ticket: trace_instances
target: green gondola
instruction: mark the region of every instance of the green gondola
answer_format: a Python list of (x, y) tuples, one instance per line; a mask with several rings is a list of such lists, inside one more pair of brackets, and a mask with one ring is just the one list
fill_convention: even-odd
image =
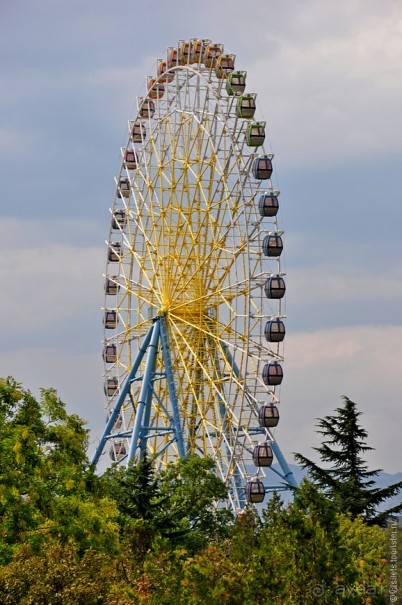
[(235, 71), (229, 73), (227, 77), (226, 85), (226, 89), (229, 96), (235, 96), (242, 95), (245, 89), (246, 83), (246, 72)]
[(253, 93), (249, 94), (243, 95), (239, 97), (236, 110), (237, 117), (244, 118), (248, 119), (253, 118), (256, 108), (256, 94)]
[(253, 122), (247, 125), (246, 136), (245, 135), (247, 145), (253, 147), (258, 147), (264, 144), (265, 136), (265, 122)]

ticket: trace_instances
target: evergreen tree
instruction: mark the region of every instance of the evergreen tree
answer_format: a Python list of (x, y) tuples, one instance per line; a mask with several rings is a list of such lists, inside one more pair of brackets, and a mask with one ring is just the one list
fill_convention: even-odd
[(361, 515), (368, 524), (384, 525), (389, 515), (402, 511), (402, 503), (381, 513), (377, 510), (379, 505), (389, 498), (399, 493), (402, 488), (402, 481), (384, 488), (374, 487), (375, 483), (374, 478), (380, 473), (380, 469), (370, 471), (363, 458), (363, 454), (373, 449), (365, 443), (369, 433), (359, 425), (359, 413), (356, 404), (347, 397), (343, 397), (344, 405), (336, 409), (336, 415), (328, 416), (318, 420), (319, 433), (324, 436), (321, 447), (314, 448), (319, 454), (322, 461), (330, 466), (326, 468), (321, 467), (301, 454), (295, 454), (295, 458), (308, 472), (317, 485), (324, 490), (333, 502), (353, 519)]
[(172, 546), (182, 546), (191, 551), (197, 551), (210, 540), (229, 533), (233, 519), (232, 512), (225, 508), (217, 508), (215, 503), (227, 497), (227, 488), (223, 481), (213, 473), (214, 463), (211, 458), (201, 458), (196, 455), (188, 456), (170, 465), (162, 472), (155, 474), (153, 460), (145, 454), (140, 461), (125, 468), (113, 468), (105, 473), (102, 479), (105, 490), (116, 501), (119, 513), (118, 520), (122, 536), (129, 540), (131, 548), (141, 560), (151, 548), (154, 540), (159, 537), (168, 540)]

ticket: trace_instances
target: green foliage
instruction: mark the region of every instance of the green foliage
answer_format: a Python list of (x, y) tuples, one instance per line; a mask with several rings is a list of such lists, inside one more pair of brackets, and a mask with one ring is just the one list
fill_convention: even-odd
[(386, 532), (378, 526), (368, 526), (360, 517), (352, 521), (349, 516), (343, 515), (339, 515), (339, 527), (346, 550), (356, 570), (355, 592), (361, 596), (371, 597), (369, 602), (376, 604), (384, 603), (384, 598), (387, 594), (386, 579), (387, 581), (386, 557), (387, 541)]
[(110, 549), (117, 548), (117, 528), (114, 522), (116, 511), (114, 502), (103, 497), (98, 491), (98, 481), (90, 467), (86, 456), (87, 434), (83, 420), (74, 415), (68, 415), (63, 404), (52, 389), (42, 390), (40, 402), (31, 394), (10, 378), (0, 381), (0, 555), (2, 562), (9, 560), (16, 546), (22, 543), (28, 544), (38, 553), (51, 538), (57, 538), (62, 544), (72, 539), (84, 550), (92, 547)]
[(258, 603), (270, 602), (284, 605), (296, 603), (314, 603), (316, 586), (321, 591), (320, 604), (347, 602), (337, 598), (333, 588), (340, 583), (353, 584), (355, 577), (354, 567), (350, 563), (347, 551), (343, 545), (336, 512), (327, 500), (306, 480), (300, 487), (294, 502), (285, 507), (277, 496), (270, 501), (264, 514), (253, 580), (251, 584), (253, 592), (259, 597)]
[[(124, 469), (114, 468), (98, 479), (86, 458), (87, 432), (81, 419), (66, 412), (64, 405), (53, 390), (43, 390), (39, 402), (12, 379), (0, 380), (0, 603), (7, 605), (172, 605), (300, 605), (348, 604), (379, 605), (386, 602), (386, 546), (390, 538), (382, 528), (366, 524), (361, 517), (341, 514), (335, 494), (329, 498), (309, 481), (304, 481), (295, 494), (294, 501), (286, 505), (274, 494), (260, 518), (253, 506), (247, 508), (234, 518), (231, 512), (215, 505), (227, 497), (226, 485), (214, 474), (213, 460), (190, 456), (156, 474), (152, 460), (145, 455), (141, 461)], [(362, 477), (360, 488), (367, 488), (370, 475), (357, 453), (354, 469)], [(356, 441), (364, 448), (364, 431)]]
[[(231, 539), (218, 546), (210, 546), (185, 561), (180, 604), (194, 604), (209, 603), (213, 604), (272, 605), (321, 604), (336, 605), (342, 603), (349, 605), (382, 603), (386, 602), (383, 586), (385, 576), (383, 531), (376, 527), (369, 527), (361, 522), (354, 522), (338, 513), (335, 507), (306, 480), (299, 489), (297, 497), (293, 503), (285, 505), (276, 494), (269, 502), (260, 522), (251, 509), (240, 515), (236, 521)], [(362, 572), (362, 560), (366, 561), (366, 566)], [(367, 596), (368, 585), (371, 593)]]
[(41, 555), (35, 555), (30, 547), (25, 545), (18, 547), (10, 564), (0, 569), (0, 602), (5, 605), (105, 605), (109, 603), (109, 595), (112, 591), (117, 592), (120, 582), (114, 561), (105, 554), (101, 554), (89, 549), (80, 557), (77, 547), (72, 544), (63, 545), (51, 540)]
[(109, 496), (115, 498), (119, 512), (118, 521), (122, 534), (140, 558), (150, 549), (154, 540), (159, 536), (168, 540), (172, 547), (183, 547), (192, 552), (198, 550), (211, 541), (228, 534), (233, 517), (229, 510), (216, 508), (215, 503), (227, 497), (227, 489), (224, 483), (212, 472), (214, 464), (212, 460), (193, 455), (185, 458), (170, 466), (156, 477), (153, 468), (153, 462), (146, 456), (137, 464), (124, 469), (112, 469), (105, 474), (103, 480)]
[(216, 504), (227, 499), (227, 488), (223, 481), (213, 473), (214, 463), (211, 458), (203, 458), (193, 455), (180, 460), (177, 464), (172, 464), (160, 475), (160, 489), (163, 499), (161, 507), (161, 514), (169, 523), (177, 537), (172, 535), (173, 542), (177, 545), (184, 546), (193, 551), (211, 542), (226, 537), (230, 531), (233, 520), (233, 515), (231, 511), (225, 508), (217, 508)]
[(359, 424), (359, 417), (362, 413), (357, 411), (357, 405), (345, 396), (343, 406), (336, 409), (336, 415), (324, 417), (318, 421), (319, 432), (324, 438), (321, 446), (313, 449), (319, 453), (322, 462), (329, 464), (329, 468), (322, 467), (300, 454), (295, 454), (295, 458), (302, 466), (308, 470), (310, 476), (337, 506), (339, 510), (349, 514), (355, 519), (361, 515), (367, 523), (381, 525), (385, 525), (389, 515), (402, 510), (402, 503), (381, 513), (377, 512), (377, 507), (388, 498), (398, 494), (402, 487), (402, 481), (385, 488), (374, 488), (374, 479), (381, 470), (369, 471), (361, 455), (373, 449), (366, 445), (367, 433)]

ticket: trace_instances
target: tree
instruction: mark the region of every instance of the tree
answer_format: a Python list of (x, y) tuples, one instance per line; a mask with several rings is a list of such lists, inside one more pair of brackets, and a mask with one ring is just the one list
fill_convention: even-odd
[(269, 502), (263, 514), (263, 524), (260, 535), (259, 543), (252, 566), (253, 570), (250, 587), (256, 598), (255, 602), (288, 605), (295, 603), (310, 603), (331, 604), (347, 602), (351, 605), (360, 601), (338, 599), (335, 590), (339, 583), (353, 585), (355, 578), (355, 568), (351, 563), (339, 529), (339, 522), (336, 510), (326, 498), (309, 481), (304, 480), (297, 491), (293, 502), (284, 505), (278, 496), (274, 496)]
[[(57, 605), (109, 605), (112, 601), (111, 594), (124, 594), (125, 588), (117, 569), (116, 563), (113, 557), (88, 549), (81, 555), (75, 545), (71, 544), (62, 545), (54, 540), (50, 540), (42, 554), (34, 554), (30, 546), (21, 544), (14, 553), (12, 562), (0, 568), (0, 602), (4, 605), (16, 605), (27, 604), (44, 605), (48, 604)], [(129, 603), (134, 605), (137, 601), (118, 600), (115, 605), (121, 605)]]
[(174, 543), (196, 551), (201, 547), (223, 538), (227, 538), (233, 526), (233, 513), (226, 507), (217, 507), (218, 502), (227, 501), (228, 493), (227, 486), (214, 472), (215, 462), (210, 457), (202, 458), (197, 455), (189, 455), (177, 462), (168, 466), (166, 470), (161, 473), (161, 494), (164, 498), (161, 508), (161, 515), (179, 532), (177, 541), (173, 538)]
[(93, 547), (103, 550), (114, 550), (117, 546), (116, 508), (114, 502), (103, 497), (98, 480), (90, 466), (86, 453), (88, 433), (81, 418), (67, 413), (64, 404), (53, 389), (42, 389), (39, 401), (13, 379), (0, 380), (0, 562), (7, 562), (18, 544), (25, 543), (30, 545), (36, 553), (46, 546), (49, 539), (56, 538), (63, 543), (73, 540), (82, 550)]
[(184, 547), (194, 552), (204, 546), (208, 541), (228, 534), (233, 518), (232, 514), (228, 509), (215, 507), (217, 502), (227, 497), (227, 488), (223, 481), (213, 473), (214, 463), (211, 458), (201, 458), (196, 455), (186, 457), (167, 467), (167, 469), (155, 475), (152, 460), (146, 455), (136, 464), (131, 465), (126, 469), (112, 469), (106, 473), (102, 481), (110, 497), (116, 500), (119, 513), (118, 520), (122, 533), (141, 559), (149, 549), (157, 536), (167, 539), (173, 547)]
[(387, 499), (399, 493), (402, 488), (402, 481), (384, 488), (376, 488), (374, 478), (379, 474), (380, 470), (369, 470), (361, 454), (374, 449), (365, 444), (368, 434), (359, 424), (359, 417), (362, 413), (357, 411), (357, 405), (347, 397), (343, 397), (343, 406), (336, 409), (336, 414), (318, 420), (319, 433), (323, 435), (324, 439), (321, 446), (313, 449), (319, 453), (322, 462), (329, 464), (330, 468), (323, 468), (299, 453), (295, 455), (295, 459), (307, 470), (314, 481), (342, 511), (350, 515), (353, 520), (361, 515), (366, 523), (384, 526), (389, 516), (402, 510), (402, 503), (383, 512), (378, 512), (378, 506)]

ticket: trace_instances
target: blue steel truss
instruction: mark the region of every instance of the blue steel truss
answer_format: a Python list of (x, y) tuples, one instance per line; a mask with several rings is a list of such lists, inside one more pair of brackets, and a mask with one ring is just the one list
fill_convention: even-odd
[[(141, 458), (146, 448), (147, 438), (156, 436), (155, 430), (161, 434), (171, 433), (171, 438), (162, 450), (176, 442), (179, 458), (185, 457), (187, 451), (183, 431), (183, 423), (180, 412), (180, 403), (177, 396), (169, 346), (169, 341), (165, 316), (158, 316), (153, 322), (140, 347), (130, 372), (121, 388), (117, 401), (108, 419), (103, 433), (92, 460), (92, 464), (96, 466), (110, 439), (129, 439), (129, 449), (119, 462), (124, 462), (128, 465), (131, 461)], [(263, 433), (268, 436), (274, 454), (281, 470), (270, 468), (285, 482), (279, 485), (268, 485), (265, 491), (282, 490), (297, 487), (297, 483), (276, 441), (272, 439), (265, 429), (261, 427), (249, 428), (249, 434)], [(133, 428), (117, 432), (112, 430), (128, 396), (131, 400), (135, 412)], [(158, 403), (170, 419), (171, 427), (151, 427), (152, 398), (156, 398)], [(240, 470), (236, 465), (230, 489), (235, 492), (235, 501), (239, 502), (242, 509), (245, 505), (245, 488)], [(153, 387), (155, 380), (167, 380), (169, 401), (160, 401)], [(227, 346), (221, 342), (221, 349), (229, 366), (238, 379), (242, 380), (239, 369)], [(141, 387), (137, 402), (132, 399), (131, 388), (134, 382), (141, 382)], [(159, 347), (161, 348), (164, 372), (156, 372), (156, 363)], [(226, 409), (222, 399), (220, 407), (223, 427), (225, 425)], [(221, 375), (218, 357), (216, 358), (215, 371), (216, 375)], [(139, 374), (140, 365), (145, 360), (143, 375)]]

